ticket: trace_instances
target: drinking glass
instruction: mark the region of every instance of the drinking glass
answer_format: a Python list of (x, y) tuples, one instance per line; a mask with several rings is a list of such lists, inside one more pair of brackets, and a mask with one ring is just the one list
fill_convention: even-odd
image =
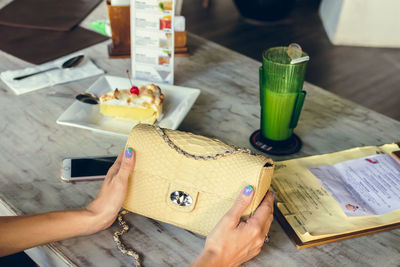
[[(287, 52), (289, 47), (274, 47), (263, 52), (263, 60), (262, 65), (259, 70), (260, 94), (261, 116), (261, 135), (268, 140), (278, 142), (287, 140), (291, 138), (293, 134), (293, 130), (297, 125), (302, 107), (307, 93), (303, 89), (304, 77), (308, 60), (299, 63), (291, 64), (291, 59)], [(309, 56), (305, 52), (301, 52), (301, 57)]]

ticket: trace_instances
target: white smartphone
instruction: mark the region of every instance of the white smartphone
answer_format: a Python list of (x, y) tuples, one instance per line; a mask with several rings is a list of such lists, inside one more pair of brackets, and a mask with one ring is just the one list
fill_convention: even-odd
[(103, 157), (99, 157), (77, 158), (69, 158), (63, 159), (62, 163), (61, 172), (61, 179), (68, 182), (77, 181), (93, 180), (104, 179), (107, 173), (108, 169), (112, 166), (115, 161), (117, 157), (115, 156), (107, 156)]

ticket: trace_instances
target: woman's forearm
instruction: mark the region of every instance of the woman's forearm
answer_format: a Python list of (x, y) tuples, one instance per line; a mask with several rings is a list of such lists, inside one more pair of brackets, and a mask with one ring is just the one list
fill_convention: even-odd
[(42, 245), (51, 242), (67, 239), (72, 237), (91, 234), (94, 227), (95, 220), (90, 212), (84, 209), (80, 210), (58, 211), (32, 215), (18, 216), (8, 216), (0, 217), (0, 256), (3, 256), (11, 254), (36, 246)]
[(76, 210), (58, 211), (32, 215), (0, 217), (0, 257), (21, 251), (32, 247), (41, 245), (78, 236), (89, 235), (107, 228), (114, 222), (125, 198), (128, 179), (135, 165), (135, 154), (133, 148), (126, 148), (125, 153), (122, 151), (113, 165), (108, 172), (96, 199), (83, 209)]

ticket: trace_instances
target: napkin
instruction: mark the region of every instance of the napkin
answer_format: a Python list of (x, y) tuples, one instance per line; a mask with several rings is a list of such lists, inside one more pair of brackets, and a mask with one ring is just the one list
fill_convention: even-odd
[(66, 31), (70, 30), (84, 19), (102, 0), (15, 0), (0, 10), (0, 24), (25, 28), (44, 29), (58, 31)]
[(0, 24), (0, 49), (16, 57), (34, 64), (41, 64), (48, 61), (53, 60), (106, 40), (110, 38), (94, 32), (80, 27), (75, 28), (73, 31), (62, 32), (58, 31), (38, 30), (25, 28), (4, 26)]
[[(57, 59), (57, 60), (40, 65), (17, 70), (11, 70), (0, 73), (0, 78), (8, 87), (12, 89), (14, 93), (18, 95), (54, 85), (82, 79), (97, 75), (103, 74), (105, 72), (100, 69), (90, 60), (86, 58), (77, 66), (69, 69), (61, 69), (61, 65), (67, 60), (80, 54), (78, 53)], [(14, 80), (15, 77), (25, 75), (43, 70), (52, 68), (53, 67), (60, 67), (60, 69), (53, 70), (39, 74), (31, 76), (21, 80)]]

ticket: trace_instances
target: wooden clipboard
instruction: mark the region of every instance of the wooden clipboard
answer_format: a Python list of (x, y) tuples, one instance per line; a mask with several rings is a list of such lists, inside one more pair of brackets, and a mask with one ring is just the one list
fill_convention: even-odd
[(299, 249), (307, 248), (316, 246), (335, 242), (349, 239), (364, 236), (386, 231), (394, 230), (395, 229), (400, 228), (400, 223), (396, 223), (378, 227), (360, 231), (355, 231), (351, 233), (345, 234), (340, 234), (330, 237), (326, 238), (322, 238), (318, 240), (315, 240), (307, 242), (302, 242), (280, 211), (278, 207), (274, 204), (274, 215), (277, 220), (295, 246)]
[[(276, 204), (274, 206), (274, 215), (277, 220), (286, 233), (297, 248), (301, 249), (321, 245), (335, 242), (349, 239), (364, 236), (386, 231), (394, 230), (395, 229), (400, 228), (400, 222), (397, 222), (390, 224), (383, 225), (361, 230), (355, 230), (350, 233), (340, 234), (315, 240), (304, 242), (299, 237), (284, 216)], [(400, 150), (399, 151), (395, 151), (391, 154), (400, 160)], [(400, 147), (400, 142), (396, 144)]]

